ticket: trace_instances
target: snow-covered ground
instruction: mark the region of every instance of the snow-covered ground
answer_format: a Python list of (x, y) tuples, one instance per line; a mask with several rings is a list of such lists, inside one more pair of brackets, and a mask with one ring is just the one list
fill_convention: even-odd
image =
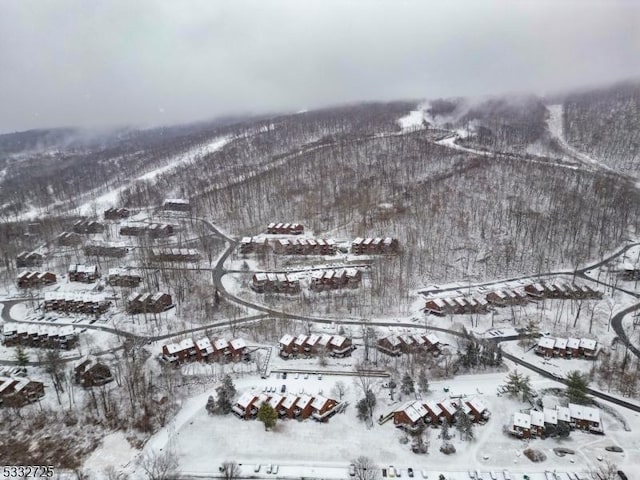
[[(504, 382), (506, 372), (464, 376), (441, 382), (432, 382), (428, 393), (422, 398), (437, 401), (446, 398), (445, 387), (457, 396), (481, 397), (492, 413), (489, 423), (475, 427), (476, 439), (470, 442), (461, 441), (456, 434), (452, 441), (458, 452), (450, 457), (440, 453), (439, 429), (430, 430), (431, 447), (429, 455), (414, 455), (407, 444), (399, 443), (403, 434), (389, 422), (369, 428), (356, 419), (354, 405), (361, 395), (355, 382), (348, 377), (324, 375), (322, 379), (289, 376), (286, 380), (271, 378), (266, 379), (244, 378), (234, 380), (239, 395), (246, 391), (261, 392), (267, 386), (286, 385), (288, 391), (330, 395), (336, 380), (342, 380), (348, 387), (344, 400), (350, 404), (345, 413), (336, 415), (327, 422), (281, 420), (274, 431), (266, 432), (260, 422), (240, 420), (232, 415), (221, 417), (208, 415), (204, 407), (211, 390), (190, 399), (169, 426), (157, 434), (147, 443), (144, 452), (170, 448), (178, 455), (180, 472), (198, 475), (215, 474), (218, 465), (227, 460), (239, 462), (244, 472), (254, 474), (255, 465), (277, 464), (280, 468), (278, 477), (294, 478), (299, 477), (345, 478), (348, 464), (359, 455), (370, 456), (381, 468), (393, 465), (407, 475), (407, 468), (412, 467), (415, 471), (426, 470), (430, 478), (437, 478), (437, 474), (444, 472), (448, 479), (468, 478), (467, 471), (471, 469), (485, 472), (509, 469), (514, 479), (520, 480), (525, 472), (533, 479), (542, 479), (544, 470), (583, 472), (598, 462), (597, 457), (611, 458), (623, 469), (633, 473), (640, 465), (640, 450), (636, 449), (639, 442), (631, 433), (640, 427), (640, 415), (626, 411), (618, 411), (632, 427), (632, 432), (625, 431), (621, 423), (607, 413), (602, 413), (606, 436), (599, 436), (573, 431), (569, 440), (559, 441), (554, 439), (523, 441), (503, 434), (503, 427), (509, 423), (512, 413), (530, 406), (519, 401), (496, 395), (496, 386)], [(373, 386), (379, 400), (374, 417), (391, 412), (406, 399), (391, 402), (380, 380)], [(547, 460), (540, 464), (533, 464), (521, 454), (527, 446), (546, 452)], [(532, 375), (533, 386), (539, 391), (560, 385), (555, 382)], [(551, 451), (556, 445), (575, 449), (577, 454), (558, 457)], [(604, 445), (617, 444), (626, 450), (623, 454), (605, 452)]]
[(411, 111), (406, 115), (398, 119), (398, 123), (403, 131), (409, 131), (423, 129), (425, 128), (425, 123), (427, 120), (427, 116), (426, 112), (422, 109), (421, 109)]

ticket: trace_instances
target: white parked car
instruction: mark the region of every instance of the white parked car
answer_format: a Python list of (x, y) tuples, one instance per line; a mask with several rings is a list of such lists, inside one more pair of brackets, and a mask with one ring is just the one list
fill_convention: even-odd
[(275, 465), (273, 465), (271, 473), (273, 474), (277, 474), (279, 469), (279, 467), (276, 463)]
[(272, 465), (270, 464), (268, 464), (266, 469), (266, 473), (269, 474), (272, 472)]

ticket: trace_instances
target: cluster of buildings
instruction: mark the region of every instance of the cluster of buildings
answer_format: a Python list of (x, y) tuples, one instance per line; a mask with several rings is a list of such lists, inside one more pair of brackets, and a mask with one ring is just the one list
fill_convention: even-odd
[(141, 283), (142, 279), (142, 275), (138, 272), (134, 270), (127, 268), (110, 268), (108, 272), (107, 283), (112, 286), (129, 287), (137, 287)]
[(277, 254), (292, 255), (333, 255), (337, 252), (337, 247), (334, 241), (330, 239), (323, 239), (302, 238), (298, 239), (279, 239), (274, 242), (274, 250)]
[(177, 199), (165, 199), (162, 206), (163, 210), (168, 211), (187, 212), (191, 212), (192, 208), (189, 199), (181, 199), (175, 198)]
[(96, 265), (70, 264), (68, 271), (68, 276), (70, 281), (80, 282), (85, 283), (92, 283), (98, 280), (100, 273), (98, 268)]
[(150, 259), (153, 261), (198, 261), (200, 258), (200, 254), (196, 249), (184, 248), (151, 248), (149, 254)]
[(340, 403), (333, 399), (327, 398), (321, 395), (312, 396), (307, 394), (297, 395), (291, 393), (284, 395), (269, 393), (261, 393), (257, 395), (249, 392), (245, 392), (232, 407), (232, 412), (240, 418), (247, 420), (256, 418), (258, 413), (259, 407), (264, 403), (269, 404), (276, 412), (280, 418), (284, 418), (304, 420), (310, 417), (318, 421), (326, 421), (340, 409)]
[(56, 275), (51, 272), (26, 271), (20, 273), (17, 277), (16, 283), (19, 288), (27, 288), (40, 287), (56, 283), (57, 279)]
[(64, 231), (56, 237), (55, 241), (57, 245), (62, 246), (76, 246), (82, 243), (82, 237), (77, 233)]
[(210, 339), (205, 337), (195, 341), (191, 338), (185, 339), (177, 343), (163, 344), (161, 358), (171, 364), (178, 365), (182, 363), (198, 361), (213, 362), (224, 362), (246, 360), (249, 354), (247, 350), (247, 346), (244, 340), (239, 338), (228, 341), (223, 338), (216, 338)]
[(96, 221), (85, 219), (81, 219), (74, 223), (72, 227), (72, 231), (78, 234), (98, 234), (103, 232), (105, 227), (102, 223)]
[(524, 288), (525, 292), (532, 298), (568, 299), (598, 299), (602, 297), (602, 293), (585, 285), (570, 284), (562, 282), (550, 283), (541, 283), (528, 284)]
[(311, 277), (310, 289), (314, 291), (319, 291), (332, 290), (346, 288), (356, 288), (360, 285), (362, 276), (361, 271), (355, 268), (345, 268), (347, 269), (331, 270), (325, 270), (314, 272)]
[(268, 249), (268, 243), (266, 238), (262, 237), (242, 237), (239, 247), (239, 251), (241, 254), (258, 253), (265, 253)]
[(44, 299), (42, 307), (45, 312), (53, 311), (69, 313), (100, 314), (106, 312), (109, 308), (111, 303), (104, 295), (84, 292), (45, 292)]
[(300, 224), (296, 223), (270, 223), (267, 227), (267, 234), (280, 234), (299, 235), (304, 233), (304, 226)]
[(441, 353), (441, 348), (442, 344), (439, 339), (434, 333), (426, 335), (415, 334), (411, 335), (392, 335), (379, 339), (377, 343), (378, 350), (390, 356), (400, 356), (403, 354), (414, 353), (421, 350), (425, 350), (430, 352), (437, 356)]
[(129, 218), (131, 214), (130, 210), (123, 208), (109, 208), (103, 212), (104, 218), (106, 220), (119, 220)]
[(534, 351), (537, 354), (546, 357), (578, 358), (595, 359), (599, 351), (599, 346), (597, 341), (592, 339), (584, 338), (579, 339), (575, 338), (563, 338), (543, 337), (539, 339)]
[(3, 327), (2, 337), (3, 343), (7, 346), (19, 346), (46, 348), (65, 349), (73, 348), (77, 344), (78, 338), (78, 334), (72, 326), (50, 326), (34, 324), (6, 323)]
[(325, 353), (334, 357), (345, 357), (350, 356), (352, 351), (356, 348), (351, 339), (340, 335), (318, 334), (307, 335), (301, 334), (295, 337), (286, 333), (279, 341), (279, 356), (285, 359), (295, 358), (299, 355), (310, 356)]
[(74, 376), (75, 382), (83, 387), (88, 387), (101, 386), (113, 381), (113, 377), (109, 367), (92, 356), (87, 356), (76, 363), (74, 367)]
[(519, 412), (514, 413), (509, 432), (514, 436), (525, 439), (536, 437), (544, 437), (551, 425), (556, 428), (558, 424), (563, 422), (572, 429), (578, 429), (588, 431), (594, 433), (604, 433), (600, 416), (600, 411), (595, 408), (571, 403), (566, 407), (557, 406), (555, 409), (549, 408), (545, 408), (541, 411), (537, 410), (532, 410), (527, 413)]
[(41, 382), (22, 377), (8, 377), (0, 376), (0, 406), (13, 407), (21, 407), (27, 404), (35, 402), (44, 396), (44, 384)]
[(115, 258), (121, 258), (127, 255), (128, 251), (128, 247), (123, 245), (116, 245), (104, 242), (92, 242), (85, 245), (83, 249), (86, 256), (97, 256)]
[(372, 255), (396, 253), (399, 248), (399, 243), (397, 239), (389, 237), (383, 238), (375, 237), (377, 238), (365, 238), (359, 237), (351, 242), (351, 253), (355, 255)]
[(120, 236), (147, 236), (151, 238), (155, 238), (168, 237), (174, 235), (174, 226), (170, 224), (158, 223), (132, 222), (121, 225), (119, 232)]
[(44, 256), (40, 253), (35, 251), (31, 252), (24, 251), (19, 253), (16, 257), (16, 267), (20, 268), (40, 266), (44, 263)]
[(553, 299), (590, 299), (601, 298), (601, 293), (586, 286), (556, 282), (558, 283), (533, 283), (522, 288), (497, 290), (489, 292), (484, 295), (457, 296), (453, 297), (441, 297), (426, 299), (424, 312), (436, 315), (457, 314), (486, 313), (493, 307), (505, 307), (525, 304), (532, 300), (536, 300), (548, 298)]
[(454, 401), (447, 399), (438, 402), (432, 401), (412, 400), (407, 402), (397, 410), (393, 412), (394, 425), (409, 430), (413, 430), (425, 424), (436, 425), (444, 423), (453, 424), (456, 420), (456, 416), (460, 410), (465, 414), (475, 423), (485, 423), (490, 417), (490, 412), (484, 403), (479, 397), (466, 400)]
[(250, 287), (258, 293), (273, 293), (296, 294), (300, 292), (300, 283), (298, 279), (291, 279), (287, 274), (281, 273), (257, 273), (253, 275)]
[(148, 292), (134, 292), (127, 298), (127, 312), (131, 314), (148, 313), (160, 313), (167, 310), (173, 305), (171, 295), (161, 292), (153, 294)]

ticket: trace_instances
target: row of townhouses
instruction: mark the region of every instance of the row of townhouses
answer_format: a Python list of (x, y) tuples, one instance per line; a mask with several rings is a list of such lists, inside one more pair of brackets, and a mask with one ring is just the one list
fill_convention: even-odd
[(296, 223), (270, 223), (267, 227), (267, 234), (280, 234), (299, 235), (304, 233), (304, 226), (300, 224)]
[(131, 314), (148, 313), (160, 313), (167, 310), (173, 306), (171, 295), (161, 292), (154, 293), (146, 292), (134, 292), (127, 298), (127, 312)]
[(41, 287), (49, 285), (56, 283), (57, 279), (56, 275), (52, 272), (24, 271), (17, 276), (16, 283), (19, 288), (26, 288)]
[(34, 324), (12, 323), (5, 323), (2, 328), (2, 341), (7, 346), (19, 346), (64, 349), (74, 348), (78, 341), (78, 334), (73, 326), (49, 326)]
[(355, 347), (351, 339), (340, 335), (318, 334), (307, 335), (301, 334), (295, 337), (286, 333), (279, 341), (279, 354), (283, 359), (295, 358), (299, 355), (309, 356), (326, 353), (334, 357), (345, 357), (350, 356)]
[(310, 417), (318, 421), (326, 421), (339, 410), (340, 404), (335, 400), (319, 395), (312, 396), (307, 394), (297, 395), (289, 393), (285, 395), (261, 393), (257, 395), (246, 391), (237, 401), (232, 408), (232, 412), (240, 418), (245, 419), (252, 419), (256, 418), (260, 406), (264, 403), (268, 403), (277, 413), (280, 418), (298, 419), (302, 420)]
[(377, 343), (378, 350), (388, 355), (395, 356), (400, 356), (403, 354), (413, 353), (422, 350), (428, 351), (436, 355), (440, 355), (442, 344), (439, 339), (435, 334), (431, 333), (426, 335), (415, 334), (411, 335), (392, 335), (379, 339)]
[(414, 430), (420, 426), (426, 424), (437, 425), (445, 422), (451, 424), (456, 421), (456, 416), (460, 410), (469, 417), (473, 422), (480, 423), (486, 422), (490, 417), (490, 413), (483, 401), (479, 398), (473, 398), (468, 400), (452, 401), (454, 400), (444, 399), (438, 402), (434, 401), (429, 401), (413, 400), (409, 401), (393, 412), (394, 425), (410, 430)]
[(562, 422), (566, 423), (570, 428), (583, 430), (595, 433), (603, 433), (603, 429), (599, 409), (571, 403), (567, 407), (545, 408), (541, 411), (537, 410), (532, 410), (526, 413), (520, 412), (514, 413), (509, 432), (514, 436), (525, 439), (545, 435), (550, 426), (556, 426)]
[(104, 294), (96, 293), (74, 292), (62, 292), (57, 291), (53, 292), (45, 292), (42, 307), (43, 311), (54, 311), (66, 313), (100, 314), (105, 312), (109, 309), (111, 302)]
[(11, 376), (11, 377), (0, 376), (0, 406), (22, 407), (27, 404), (35, 402), (44, 396), (44, 384), (39, 381), (35, 381), (27, 378)]
[(351, 242), (351, 253), (355, 255), (366, 255), (389, 254), (396, 253), (399, 249), (399, 243), (397, 239), (389, 237), (383, 238), (375, 237), (377, 238), (366, 238), (358, 237)]
[(577, 358), (595, 359), (599, 351), (599, 346), (597, 341), (592, 339), (584, 338), (579, 339), (575, 338), (563, 338), (543, 337), (539, 339), (534, 351), (537, 354), (546, 357)]
[(170, 363), (178, 365), (182, 363), (198, 361), (213, 362), (222, 362), (246, 360), (249, 355), (246, 342), (240, 338), (229, 341), (223, 338), (214, 338), (210, 339), (205, 337), (195, 341), (189, 338), (176, 343), (163, 344), (161, 358)]

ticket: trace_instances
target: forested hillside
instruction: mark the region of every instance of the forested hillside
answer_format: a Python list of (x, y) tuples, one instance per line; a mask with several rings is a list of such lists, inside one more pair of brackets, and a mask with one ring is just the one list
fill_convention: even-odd
[(636, 176), (640, 174), (640, 83), (626, 83), (609, 88), (601, 89), (568, 96), (564, 104), (564, 131), (568, 142), (577, 149), (616, 169)]

